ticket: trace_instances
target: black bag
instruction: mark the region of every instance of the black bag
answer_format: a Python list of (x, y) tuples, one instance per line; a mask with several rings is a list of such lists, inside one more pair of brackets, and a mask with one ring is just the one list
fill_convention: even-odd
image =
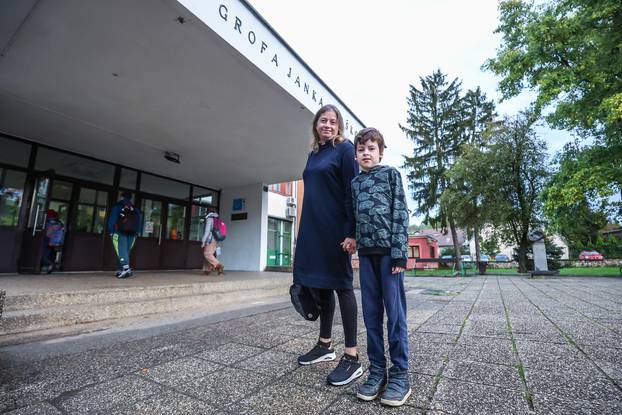
[(121, 234), (132, 235), (138, 233), (140, 226), (140, 217), (138, 211), (132, 203), (128, 203), (121, 208), (117, 222), (117, 229)]
[(305, 319), (311, 321), (315, 321), (319, 317), (321, 310), (315, 291), (311, 288), (306, 287), (294, 283), (290, 288), (290, 293), (291, 301), (296, 311)]

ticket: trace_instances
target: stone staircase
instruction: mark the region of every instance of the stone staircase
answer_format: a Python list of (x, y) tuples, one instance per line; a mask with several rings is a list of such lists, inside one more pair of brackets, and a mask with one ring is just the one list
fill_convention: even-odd
[(248, 304), (264, 298), (287, 295), (292, 278), (274, 277), (199, 282), (125, 287), (117, 288), (101, 287), (86, 289), (12, 295), (7, 294), (2, 317), (0, 321), (0, 344), (13, 343), (21, 339), (70, 331), (78, 332), (92, 323), (195, 310), (206, 311), (212, 308), (238, 303)]

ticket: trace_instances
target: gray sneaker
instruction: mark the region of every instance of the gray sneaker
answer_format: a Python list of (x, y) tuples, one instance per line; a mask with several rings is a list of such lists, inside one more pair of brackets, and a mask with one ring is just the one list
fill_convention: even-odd
[(389, 378), (387, 386), (380, 400), (381, 403), (389, 406), (399, 406), (403, 405), (412, 393), (409, 380), (409, 375), (407, 370), (402, 370), (394, 366), (389, 369)]
[(386, 387), (388, 379), (386, 367), (382, 367), (371, 363), (368, 376), (364, 383), (359, 386), (357, 392), (357, 398), (366, 401), (370, 401), (376, 399), (379, 395)]

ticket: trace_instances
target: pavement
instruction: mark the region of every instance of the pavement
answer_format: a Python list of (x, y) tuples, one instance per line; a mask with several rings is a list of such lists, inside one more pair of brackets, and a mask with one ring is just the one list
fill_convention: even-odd
[[(359, 402), (354, 395), (356, 384), (338, 388), (326, 384), (326, 376), (338, 362), (330, 362), (309, 366), (298, 366), (296, 356), (307, 351), (317, 339), (318, 323), (303, 321), (285, 300), (170, 325), (165, 330), (141, 329), (127, 336), (103, 334), (87, 337), (50, 339), (37, 343), (0, 348), (0, 413), (21, 414), (185, 414), (349, 414), (405, 413), (410, 414), (520, 414), (524, 413), (561, 414), (622, 414), (622, 279), (585, 277), (530, 279), (524, 277), (480, 276), (463, 278), (407, 278), (408, 319), (413, 395), (402, 408), (385, 408), (377, 402)], [(343, 333), (337, 311), (333, 334), (338, 355), (343, 352)], [(359, 344), (362, 363), (367, 367), (365, 328), (359, 317)]]

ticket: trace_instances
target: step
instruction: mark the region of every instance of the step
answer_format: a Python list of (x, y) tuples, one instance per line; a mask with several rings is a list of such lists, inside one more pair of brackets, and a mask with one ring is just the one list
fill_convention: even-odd
[(210, 308), (238, 302), (248, 303), (259, 299), (287, 294), (291, 280), (284, 278), (265, 279), (242, 281), (229, 281), (148, 287), (137, 287), (101, 290), (90, 290), (16, 296), (6, 298), (7, 302), (0, 326), (0, 344), (9, 341), (15, 336), (34, 335), (38, 332), (45, 331), (49, 333), (51, 329), (72, 326), (79, 330), (80, 325), (87, 325), (94, 322), (133, 318), (150, 315), (171, 313), (187, 310), (206, 310)]

